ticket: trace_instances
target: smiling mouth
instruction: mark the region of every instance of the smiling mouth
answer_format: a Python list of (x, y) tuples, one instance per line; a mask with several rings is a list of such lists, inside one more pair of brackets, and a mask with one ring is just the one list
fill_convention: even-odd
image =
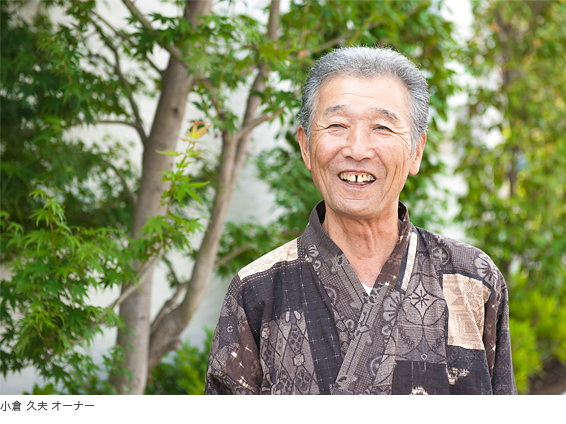
[(338, 176), (341, 180), (346, 182), (350, 184), (363, 185), (369, 184), (376, 180), (373, 175), (365, 173), (342, 172)]

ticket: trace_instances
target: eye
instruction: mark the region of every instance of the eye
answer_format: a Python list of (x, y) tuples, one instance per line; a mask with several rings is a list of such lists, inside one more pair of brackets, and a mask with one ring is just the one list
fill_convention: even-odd
[(336, 123), (329, 125), (328, 129), (329, 128), (345, 128), (344, 125), (337, 123)]
[(382, 125), (378, 125), (373, 129), (380, 130), (385, 130), (389, 131), (391, 130), (387, 127)]

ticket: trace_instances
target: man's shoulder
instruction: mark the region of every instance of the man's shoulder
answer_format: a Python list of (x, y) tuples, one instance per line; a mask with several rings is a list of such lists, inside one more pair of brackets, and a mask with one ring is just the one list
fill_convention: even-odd
[(474, 275), (484, 280), (489, 276), (487, 279), (493, 282), (493, 277), (497, 277), (500, 273), (494, 262), (482, 249), (461, 241), (421, 228), (415, 227), (417, 231), (424, 241), (424, 247), (428, 252), (432, 261), (436, 267), (446, 273), (453, 272), (462, 273), (468, 275)]
[(237, 275), (242, 281), (247, 277), (267, 271), (274, 268), (277, 264), (288, 263), (298, 260), (298, 238), (291, 241), (269, 252), (251, 263), (240, 270)]
[(454, 251), (458, 251), (467, 252), (473, 255), (486, 254), (481, 249), (474, 246), (468, 243), (437, 233), (433, 231), (418, 227), (414, 227), (419, 234), (423, 239), (427, 246), (441, 246), (449, 249)]

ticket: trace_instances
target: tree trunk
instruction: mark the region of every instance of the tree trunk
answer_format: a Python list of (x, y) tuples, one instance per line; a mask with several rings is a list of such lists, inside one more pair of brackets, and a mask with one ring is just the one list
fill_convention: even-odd
[[(161, 172), (173, 169), (174, 157), (158, 154), (155, 150), (175, 150), (178, 140), (189, 92), (195, 81), (194, 75), (188, 75), (187, 67), (171, 56), (163, 76), (161, 94), (150, 134), (144, 145), (142, 177), (134, 217), (131, 236), (135, 238), (149, 217), (163, 213), (161, 206), (161, 195), (167, 188), (167, 184), (163, 182)], [(143, 394), (146, 386), (148, 366), (148, 352), (150, 336), (150, 309), (153, 275), (153, 267), (144, 274), (139, 284), (141, 288), (128, 297), (120, 306), (120, 316), (124, 320), (126, 328), (118, 331), (117, 345), (124, 349), (125, 359), (124, 368), (132, 373), (130, 382), (125, 374), (113, 377), (113, 382), (119, 394)], [(195, 25), (197, 16), (210, 13), (212, 0), (201, 0), (199, 1), (187, 1), (185, 17)]]
[[(260, 65), (256, 78), (250, 89), (246, 110), (240, 131), (232, 137), (226, 130), (223, 134), (223, 143), (215, 197), (208, 227), (196, 257), (192, 275), (187, 285), (187, 290), (184, 298), (180, 305), (171, 311), (152, 327), (148, 366), (148, 372), (155, 367), (166, 353), (180, 344), (179, 336), (188, 324), (194, 313), (202, 302), (210, 285), (211, 279), (228, 209), (239, 177), (244, 165), (248, 146), (252, 134), (252, 130), (241, 131), (257, 118), (257, 112), (262, 100), (255, 93), (264, 91), (266, 78), (268, 73), (264, 66)], [(274, 41), (277, 37), (279, 14), (279, 0), (272, 0), (267, 31), (267, 38)]]

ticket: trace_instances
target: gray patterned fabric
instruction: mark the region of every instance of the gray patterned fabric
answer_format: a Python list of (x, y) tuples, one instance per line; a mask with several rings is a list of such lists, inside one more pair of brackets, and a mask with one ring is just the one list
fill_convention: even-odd
[(213, 340), (208, 366), (205, 394), (516, 394), (512, 365), (508, 321), (508, 299), (505, 281), (489, 257), (479, 249), (413, 226), (404, 205), (399, 204), (399, 218), (402, 223), (399, 241), (382, 270), (370, 294), (366, 293), (347, 258), (322, 229), (326, 207), (322, 201), (315, 207), (303, 235), (257, 260), (240, 271), (230, 283)]

